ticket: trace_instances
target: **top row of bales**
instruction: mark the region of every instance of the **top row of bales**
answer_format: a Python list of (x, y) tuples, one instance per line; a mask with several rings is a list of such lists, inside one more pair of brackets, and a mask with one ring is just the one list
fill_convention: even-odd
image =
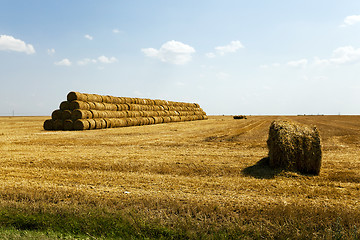
[(156, 99), (155, 100), (143, 98), (118, 97), (117, 97), (106, 95), (91, 94), (75, 92), (70, 92), (67, 96), (67, 101), (70, 102), (77, 100), (77, 101), (88, 102), (94, 102), (114, 104), (130, 104), (153, 105), (160, 105), (175, 106), (179, 106), (195, 108), (200, 108), (199, 104), (195, 103), (176, 102)]

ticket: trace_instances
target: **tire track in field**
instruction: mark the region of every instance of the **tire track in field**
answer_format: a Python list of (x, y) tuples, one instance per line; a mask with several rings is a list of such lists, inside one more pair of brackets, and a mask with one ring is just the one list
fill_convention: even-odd
[(246, 134), (253, 132), (255, 130), (259, 130), (264, 124), (268, 122), (269, 121), (263, 120), (256, 120), (238, 128), (233, 128), (229, 129), (230, 131), (225, 133), (224, 131), (222, 135), (220, 135), (210, 136), (205, 138), (206, 143), (207, 142), (233, 142), (237, 141), (240, 136)]

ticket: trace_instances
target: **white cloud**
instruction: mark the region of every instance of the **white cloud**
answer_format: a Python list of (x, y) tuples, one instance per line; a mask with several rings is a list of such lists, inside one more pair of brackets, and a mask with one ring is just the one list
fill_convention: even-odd
[(270, 64), (266, 64), (260, 65), (260, 68), (264, 69), (268, 69), (273, 67), (276, 68), (274, 67), (279, 67), (282, 65), (279, 63), (274, 63)]
[(306, 59), (302, 59), (294, 61), (289, 61), (287, 64), (287, 66), (294, 67), (304, 67), (308, 64), (308, 60)]
[(77, 61), (77, 64), (81, 66), (83, 66), (87, 65), (91, 63), (96, 63), (97, 61), (96, 59), (84, 58), (84, 59)]
[(195, 49), (192, 47), (186, 44), (182, 43), (181, 42), (172, 40), (165, 43), (161, 46), (159, 50), (152, 48), (145, 48), (140, 50), (146, 55), (146, 56), (158, 59), (164, 62), (166, 62), (178, 65), (182, 65), (187, 63), (191, 61), (192, 57), (192, 54), (195, 53)]
[(331, 58), (327, 59), (320, 59), (317, 57), (315, 57), (314, 62), (315, 65), (326, 65), (333, 64), (337, 65), (350, 64), (360, 62), (360, 48), (356, 49), (352, 46), (344, 46), (338, 48), (334, 50)]
[(27, 44), (23, 41), (19, 39), (16, 39), (12, 36), (4, 35), (0, 35), (0, 51), (10, 51), (23, 52), (27, 54), (33, 54), (35, 53), (35, 49), (34, 48), (31, 44)]
[(84, 37), (89, 40), (93, 40), (93, 37), (87, 34), (84, 36)]
[(66, 58), (58, 62), (53, 63), (58, 66), (71, 66), (72, 64), (70, 60)]
[(360, 22), (360, 15), (350, 15), (352, 16), (348, 16), (344, 19), (344, 23), (340, 26), (343, 27), (350, 26), (355, 24), (359, 22)]
[(107, 63), (107, 64), (116, 62), (118, 61), (115, 57), (111, 57), (109, 58), (103, 55), (103, 56), (98, 57), (98, 61), (102, 63)]
[(230, 44), (223, 46), (221, 46), (215, 47), (215, 51), (216, 50), (218, 54), (223, 55), (227, 53), (231, 53), (235, 52), (244, 47), (240, 41), (231, 41)]
[(112, 32), (116, 34), (120, 33), (121, 31), (118, 29), (113, 29)]
[(51, 56), (55, 54), (55, 49), (51, 48), (53, 49), (47, 49), (47, 54)]

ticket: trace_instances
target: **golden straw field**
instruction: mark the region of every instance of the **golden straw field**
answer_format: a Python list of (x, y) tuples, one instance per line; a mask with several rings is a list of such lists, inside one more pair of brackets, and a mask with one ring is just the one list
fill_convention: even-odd
[[(72, 213), (83, 217), (82, 223), (86, 225), (86, 218), (98, 210), (101, 216), (120, 216), (128, 223), (134, 234), (134, 238), (195, 238), (216, 239), (220, 238), (269, 239), (295, 238), (306, 239), (360, 239), (360, 116), (250, 116), (246, 119), (235, 120), (230, 116), (209, 116), (208, 120), (83, 131), (46, 131), (41, 127), (46, 117), (0, 117), (0, 124), (0, 208), (5, 209), (1, 214), (9, 219), (8, 213), (20, 212), (61, 215)], [(319, 177), (268, 168), (266, 161), (268, 151), (266, 143), (270, 124), (274, 119), (283, 119), (317, 126), (320, 132), (322, 144), (322, 165)], [(87, 235), (107, 238), (106, 231), (94, 230)], [(44, 231), (55, 229), (43, 223), (32, 227)], [(3, 217), (0, 222), (5, 227), (18, 225), (4, 222)]]

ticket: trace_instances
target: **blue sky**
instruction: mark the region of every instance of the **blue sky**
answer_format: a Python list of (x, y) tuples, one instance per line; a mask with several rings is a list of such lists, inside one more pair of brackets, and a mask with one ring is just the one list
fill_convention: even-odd
[(136, 0), (132, 1), (112, 0), (103, 1), (85, 0), (70, 1), (66, 0), (36, 0), (30, 1), (0, 0), (0, 74), (1, 88), (0, 115), (50, 115), (66, 97), (68, 91), (190, 102), (197, 102), (210, 115), (235, 114), (259, 115), (316, 114), (360, 114), (360, 0), (351, 0), (253, 1), (232, 0), (162, 1)]

